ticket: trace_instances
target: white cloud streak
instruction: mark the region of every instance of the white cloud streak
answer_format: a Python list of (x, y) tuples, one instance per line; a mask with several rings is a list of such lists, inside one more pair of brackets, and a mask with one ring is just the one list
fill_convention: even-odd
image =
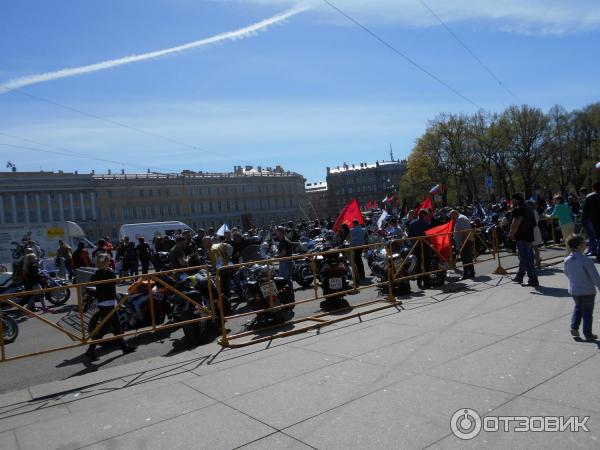
[[(485, 28), (497, 31), (529, 35), (560, 35), (592, 31), (600, 28), (600, 3), (596, 0), (426, 0), (428, 5), (447, 23), (469, 22), (467, 23), (485, 22)], [(331, 0), (331, 2), (362, 22), (369, 24), (398, 25), (407, 28), (415, 28), (439, 26), (438, 22), (423, 6), (418, 0)], [(347, 21), (321, 0), (311, 0), (311, 4), (324, 20), (338, 24), (346, 25)], [(267, 5), (287, 5), (296, 0), (238, 0), (236, 1)]]
[(76, 76), (112, 68), (119, 66), (157, 58), (167, 55), (177, 53), (204, 46), (224, 41), (241, 39), (252, 36), (261, 31), (265, 31), (270, 26), (283, 22), (291, 17), (308, 9), (307, 7), (301, 7), (297, 6), (286, 11), (243, 28), (218, 34), (210, 37), (169, 48), (105, 61), (78, 67), (64, 69), (57, 71), (31, 75), (10, 80), (0, 85), (0, 94), (16, 89), (31, 85), (68, 77)]

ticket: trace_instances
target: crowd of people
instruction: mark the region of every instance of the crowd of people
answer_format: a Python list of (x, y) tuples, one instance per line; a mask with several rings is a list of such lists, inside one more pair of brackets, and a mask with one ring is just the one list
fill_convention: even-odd
[[(474, 260), (475, 242), (467, 232), (480, 221), (487, 220), (506, 230), (506, 235), (519, 259), (519, 267), (513, 281), (523, 284), (527, 275), (527, 286), (539, 287), (540, 246), (552, 239), (561, 239), (571, 251), (569, 277), (578, 280), (576, 267), (582, 267), (580, 255), (595, 257), (600, 264), (600, 181), (589, 194), (563, 196), (559, 194), (547, 199), (540, 197), (525, 199), (523, 195), (516, 193), (510, 199), (494, 204), (477, 204), (461, 207), (420, 208), (395, 214), (382, 211), (375, 214), (365, 214), (364, 219), (342, 224), (336, 232), (335, 220), (291, 221), (286, 224), (272, 224), (259, 228), (252, 227), (243, 231), (240, 226), (218, 232), (213, 228), (193, 230), (188, 229), (164, 236), (157, 234), (148, 243), (145, 236), (136, 236), (135, 240), (126, 237), (114, 244), (109, 237), (98, 240), (91, 254), (81, 241), (74, 250), (62, 239), (56, 251), (56, 263), (71, 280), (77, 269), (93, 266), (112, 271), (114, 277), (146, 275), (152, 266), (153, 270), (176, 269), (208, 264), (215, 268), (240, 262), (245, 248), (256, 243), (256, 237), (267, 238), (278, 248), (273, 256), (285, 257), (294, 254), (296, 243), (329, 234), (335, 246), (357, 247), (369, 243), (373, 235), (394, 239), (423, 237), (431, 228), (452, 222), (454, 252), (463, 262), (463, 279), (475, 278)], [(578, 330), (578, 320), (583, 320), (586, 339), (591, 336), (590, 314), (593, 309), (593, 298), (587, 286), (583, 291), (572, 286), (578, 313), (574, 314), (572, 330)], [(27, 290), (38, 286), (39, 259), (34, 248), (27, 247), (20, 268)], [(279, 263), (279, 274), (292, 285), (293, 260)], [(363, 250), (354, 250), (354, 259), (359, 280), (365, 278)], [(577, 233), (585, 232), (587, 243), (583, 237)], [(589, 279), (596, 283), (594, 276), (590, 274)], [(586, 262), (585, 270), (591, 270)]]

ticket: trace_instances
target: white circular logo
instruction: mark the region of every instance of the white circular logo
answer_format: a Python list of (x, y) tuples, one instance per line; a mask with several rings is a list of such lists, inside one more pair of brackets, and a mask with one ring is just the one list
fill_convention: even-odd
[(465, 440), (469, 440), (475, 438), (480, 433), (482, 426), (481, 416), (475, 410), (468, 408), (463, 408), (454, 413), (451, 419), (451, 429), (454, 435), (460, 439)]

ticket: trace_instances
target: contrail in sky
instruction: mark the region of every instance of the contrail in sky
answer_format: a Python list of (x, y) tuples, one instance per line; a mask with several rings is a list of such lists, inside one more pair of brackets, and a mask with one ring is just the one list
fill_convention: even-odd
[(105, 61), (88, 65), (39, 74), (31, 75), (10, 80), (0, 85), (0, 94), (15, 89), (30, 85), (67, 77), (75, 76), (111, 68), (118, 66), (160, 57), (166, 55), (204, 46), (223, 41), (240, 39), (251, 36), (257, 32), (265, 30), (272, 25), (282, 22), (291, 17), (308, 9), (307, 7), (296, 7), (289, 10), (243, 28), (236, 30), (222, 33), (206, 38), (170, 48)]

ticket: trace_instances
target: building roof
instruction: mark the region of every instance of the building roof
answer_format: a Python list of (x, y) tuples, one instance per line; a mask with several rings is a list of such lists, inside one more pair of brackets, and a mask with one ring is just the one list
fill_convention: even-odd
[(365, 170), (379, 168), (390, 168), (397, 167), (399, 168), (405, 165), (405, 161), (395, 160), (397, 161), (378, 161), (374, 163), (368, 163), (348, 164), (344, 163), (341, 167), (339, 166), (335, 168), (328, 168), (328, 173), (333, 174), (337, 174), (346, 172), (355, 171)]

